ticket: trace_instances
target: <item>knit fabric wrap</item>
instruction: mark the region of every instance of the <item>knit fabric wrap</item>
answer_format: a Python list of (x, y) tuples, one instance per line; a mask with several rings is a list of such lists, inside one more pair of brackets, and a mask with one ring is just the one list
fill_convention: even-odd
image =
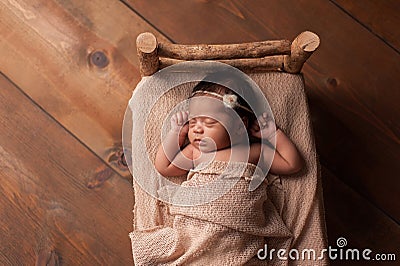
[[(320, 171), (305, 93), (303, 75), (273, 72), (249, 74), (265, 95), (271, 107), (277, 126), (282, 129), (295, 144), (305, 161), (305, 167), (298, 173), (288, 176), (277, 176), (268, 174), (266, 182), (254, 191), (254, 195), (250, 197), (245, 177), (241, 178), (234, 188), (236, 195), (229, 193), (209, 204), (192, 207), (169, 206), (146, 193), (133, 179), (134, 197), (135, 201), (133, 230), (130, 234), (135, 265), (211, 265), (291, 265), (328, 265), (328, 257), (317, 260), (305, 258), (296, 261), (278, 259), (276, 255), (269, 260), (258, 260), (253, 253), (265, 245), (270, 249), (289, 251), (294, 248), (300, 252), (313, 249), (318, 257), (327, 244)], [(151, 97), (156, 96), (160, 89), (156, 86), (168, 86), (159, 81), (152, 86), (146, 83), (146, 90), (140, 90), (142, 103), (129, 103), (133, 116), (133, 135), (135, 134), (135, 119), (146, 119), (145, 129), (146, 135), (144, 140), (150, 159), (154, 161), (155, 155), (160, 144), (161, 126), (170, 110), (177, 104), (190, 96), (194, 84), (183, 84), (165, 93), (153, 108), (149, 117), (142, 117), (142, 106), (149, 105)], [(150, 171), (145, 167), (133, 165), (136, 175), (147, 178), (154, 186), (154, 192), (162, 187), (156, 176), (151, 176)], [(187, 176), (175, 177), (172, 181), (183, 186), (210, 175), (206, 173), (196, 173), (187, 182)], [(217, 171), (222, 162), (213, 162), (208, 170)], [(250, 163), (245, 171), (255, 171)], [(136, 87), (142, 87), (146, 76)], [(132, 145), (134, 150), (136, 141), (133, 137)], [(234, 215), (240, 211), (246, 215)]]

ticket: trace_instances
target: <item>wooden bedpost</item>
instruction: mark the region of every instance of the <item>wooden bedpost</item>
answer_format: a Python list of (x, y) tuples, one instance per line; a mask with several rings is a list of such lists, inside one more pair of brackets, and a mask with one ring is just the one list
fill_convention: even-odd
[(159, 61), (157, 47), (158, 49), (157, 39), (152, 33), (146, 32), (140, 34), (137, 38), (136, 43), (137, 47), (137, 51), (140, 65), (140, 72), (142, 76), (149, 76), (155, 73), (159, 68)]
[(298, 73), (301, 71), (302, 67), (305, 62), (310, 56), (318, 47), (320, 43), (319, 37), (314, 33), (309, 31), (305, 31), (298, 35), (294, 40), (291, 45), (291, 55), (284, 55), (284, 71), (290, 73)]

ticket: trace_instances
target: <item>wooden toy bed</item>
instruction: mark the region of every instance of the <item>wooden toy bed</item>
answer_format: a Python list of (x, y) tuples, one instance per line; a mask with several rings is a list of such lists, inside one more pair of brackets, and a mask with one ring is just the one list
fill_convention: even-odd
[[(285, 40), (268, 41), (234, 44), (212, 45), (183, 45), (167, 43), (158, 43), (154, 35), (150, 33), (143, 33), (137, 37), (137, 47), (140, 63), (140, 69), (143, 79), (154, 74), (160, 69), (180, 62), (194, 60), (216, 60), (233, 66), (243, 71), (255, 81), (266, 96), (273, 112), (276, 124), (290, 137), (297, 146), (306, 162), (305, 168), (297, 175), (281, 177), (268, 174), (267, 178), (269, 182), (267, 189), (269, 200), (279, 217), (291, 233), (290, 237), (280, 232), (285, 231), (281, 228), (273, 228), (270, 236), (264, 238), (269, 250), (285, 249), (287, 258), (289, 253), (294, 257), (298, 256), (298, 261), (280, 259), (274, 254), (270, 260), (258, 260), (259, 265), (309, 265), (328, 265), (327, 255), (322, 259), (318, 259), (327, 242), (323, 205), (321, 179), (318, 158), (316, 151), (304, 87), (304, 79), (301, 73), (302, 66), (319, 45), (319, 39), (316, 34), (306, 31), (297, 36), (293, 41)], [(134, 224), (134, 231), (148, 230), (155, 227), (171, 226), (172, 217), (168, 210), (169, 206), (144, 192), (135, 180), (135, 171), (133, 185), (135, 193)], [(169, 110), (179, 101), (187, 97), (189, 88), (183, 87), (168, 92), (146, 125), (146, 133), (145, 142), (150, 158), (154, 160), (155, 153), (160, 141), (160, 126)], [(141, 91), (143, 102), (130, 103), (132, 112), (140, 113), (142, 108), (151, 92)], [(135, 142), (144, 141), (133, 138), (132, 143), (133, 151), (135, 150)], [(314, 250), (316, 254), (301, 253), (305, 250)], [(146, 168), (142, 170), (139, 175), (148, 175)], [(135, 239), (131, 233), (131, 240), (134, 247)], [(133, 164), (133, 168), (142, 166)], [(136, 156), (133, 152), (132, 159)], [(141, 86), (139, 82), (137, 89)]]

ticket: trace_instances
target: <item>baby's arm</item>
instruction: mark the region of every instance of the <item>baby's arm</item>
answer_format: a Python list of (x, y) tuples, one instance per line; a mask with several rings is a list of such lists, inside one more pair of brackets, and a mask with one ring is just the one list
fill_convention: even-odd
[(178, 112), (171, 117), (171, 130), (167, 134), (161, 145), (159, 147), (157, 154), (156, 153), (155, 166), (156, 170), (163, 176), (177, 176), (185, 174), (193, 167), (193, 146), (189, 145), (182, 150), (180, 149), (184, 143), (188, 130), (188, 126), (189, 125), (185, 124), (188, 118), (187, 112)]
[(284, 174), (282, 175), (297, 173), (303, 168), (304, 162), (294, 143), (288, 138), (284, 132), (279, 129), (278, 128), (275, 132), (274, 128), (275, 128), (272, 120), (268, 120), (266, 115), (264, 112), (263, 116), (259, 117), (260, 123), (262, 124), (261, 129), (257, 122), (251, 127), (250, 131), (253, 136), (259, 138), (265, 137), (268, 141), (273, 138), (274, 134), (276, 137), (275, 154), (270, 146), (266, 144), (262, 144), (261, 151), (261, 155), (264, 162), (268, 163), (272, 160), (270, 171), (275, 174)]

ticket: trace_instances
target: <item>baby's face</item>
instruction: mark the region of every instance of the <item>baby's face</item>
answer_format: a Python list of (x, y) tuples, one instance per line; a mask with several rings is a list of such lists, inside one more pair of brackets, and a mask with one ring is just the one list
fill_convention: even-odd
[(198, 96), (191, 98), (189, 106), (189, 126), (188, 137), (191, 144), (196, 148), (200, 149), (204, 152), (209, 152), (222, 149), (229, 147), (231, 143), (229, 134), (228, 133), (229, 125), (231, 124), (232, 118), (230, 114), (226, 110), (226, 108), (221, 101), (215, 98), (204, 96)]

